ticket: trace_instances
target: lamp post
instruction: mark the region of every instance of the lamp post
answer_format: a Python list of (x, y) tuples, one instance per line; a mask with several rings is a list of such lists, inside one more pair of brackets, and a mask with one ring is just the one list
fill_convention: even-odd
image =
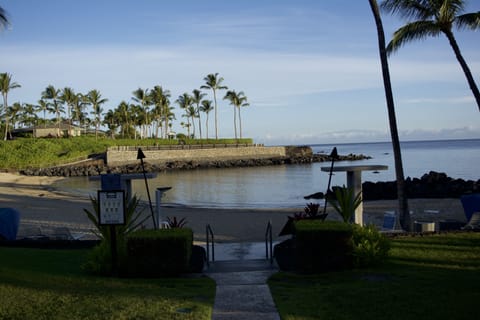
[(149, 191), (149, 187), (148, 185), (144, 163), (143, 159), (146, 158), (146, 157), (141, 149), (142, 148), (139, 148), (137, 154), (137, 160), (139, 159), (141, 162), (142, 170), (145, 182), (146, 189), (149, 202), (149, 203), (154, 229), (157, 229), (157, 226), (154, 214), (154, 212), (150, 195)]
[(328, 197), (328, 193), (330, 189), (331, 180), (332, 176), (333, 173), (332, 173), (334, 165), (335, 160), (338, 159), (338, 154), (337, 149), (338, 148), (334, 147), (330, 155), (331, 161), (331, 165), (329, 173), (329, 178), (327, 188), (325, 195), (324, 207), (323, 214), (326, 214), (327, 202)]

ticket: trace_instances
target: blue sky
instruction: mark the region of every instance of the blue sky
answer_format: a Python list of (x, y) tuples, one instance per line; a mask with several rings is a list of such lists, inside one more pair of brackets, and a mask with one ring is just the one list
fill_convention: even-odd
[[(13, 26), (0, 34), (0, 72), (9, 72), (22, 87), (11, 91), (8, 102), (36, 103), (44, 89), (51, 84), (58, 88), (69, 86), (82, 93), (97, 88), (109, 101), (104, 107), (114, 109), (122, 99), (129, 101), (135, 89), (161, 85), (172, 92), (172, 102), (181, 94), (199, 88), (207, 74), (218, 72), (230, 89), (244, 91), (251, 106), (242, 109), (243, 135), (266, 145), (389, 141), (389, 131), (374, 21), (367, 1), (264, 0), (246, 1), (168, 1), (140, 0), (134, 1), (2, 0), (0, 4), (8, 13)], [(480, 115), (463, 73), (445, 36), (406, 45), (389, 59), (401, 140), (471, 138), (480, 138)], [(476, 80), (480, 86), (480, 33), (467, 30), (456, 33), (458, 42)], [(233, 137), (233, 109), (227, 102), (219, 100), (219, 133), (221, 137)], [(384, 14), (383, 19), (387, 39), (404, 22)], [(480, 1), (470, 1), (465, 11), (480, 11)], [(180, 111), (176, 105), (177, 119), (181, 120)], [(209, 128), (212, 137), (214, 125), (212, 121)], [(177, 124), (173, 130), (182, 132)]]

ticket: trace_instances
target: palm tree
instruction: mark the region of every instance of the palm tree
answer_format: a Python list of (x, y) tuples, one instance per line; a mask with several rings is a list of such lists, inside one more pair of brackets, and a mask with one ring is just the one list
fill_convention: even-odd
[(77, 125), (81, 127), (82, 125), (82, 120), (86, 118), (86, 114), (84, 111), (88, 103), (84, 95), (80, 93), (77, 93), (72, 99), (72, 114), (71, 118), (76, 120)]
[(4, 28), (7, 28), (9, 24), (6, 11), (1, 7), (0, 8), (0, 30)]
[(13, 89), (21, 87), (18, 83), (14, 82), (12, 82), (12, 75), (7, 73), (0, 73), (0, 92), (2, 93), (4, 110), (5, 118), (5, 131), (4, 140), (7, 140), (8, 132), (8, 126), (9, 122), (8, 113), (8, 94), (11, 89)]
[(200, 111), (205, 112), (206, 114), (206, 122), (205, 120), (206, 128), (206, 138), (208, 141), (209, 126), (208, 128), (209, 118), (209, 114), (213, 109), (212, 101), (210, 100), (203, 100), (201, 103)]
[[(187, 117), (187, 119), (191, 118), (192, 120), (191, 124), (193, 129), (193, 133), (192, 138), (195, 138), (195, 131), (196, 133), (195, 126), (195, 118), (199, 116), (197, 116), (198, 114), (197, 109), (192, 105), (190, 105), (185, 111), (185, 117)], [(190, 136), (190, 132), (188, 132), (189, 138)], [(189, 123), (188, 119), (187, 122)]]
[(78, 98), (73, 89), (69, 87), (65, 87), (61, 92), (60, 98), (62, 102), (66, 104), (67, 106), (67, 120), (69, 125), (69, 129), (68, 134), (70, 134), (72, 122), (72, 115), (71, 117), (72, 112), (71, 112), (75, 106), (78, 100)]
[(201, 86), (201, 89), (211, 89), (213, 93), (214, 98), (215, 118), (215, 134), (217, 140), (218, 138), (218, 117), (216, 93), (217, 90), (224, 90), (228, 89), (227, 86), (223, 86), (221, 85), (224, 80), (222, 77), (218, 77), (218, 73), (214, 73), (216, 74), (208, 74), (204, 79), (204, 80), (207, 84)]
[(45, 99), (41, 99), (39, 100), (38, 101), (37, 110), (41, 112), (43, 112), (43, 117), (44, 127), (46, 127), (46, 122), (47, 124), (46, 117), (46, 112), (52, 112), (52, 109), (49, 102), (48, 103)]
[(131, 104), (130, 106), (131, 110), (131, 116), (132, 124), (134, 127), (134, 139), (138, 138), (137, 137), (137, 131), (135, 128), (137, 125), (141, 130), (141, 126), (143, 122), (144, 115), (143, 108), (139, 105), (135, 104)]
[(192, 92), (192, 101), (196, 106), (196, 111), (198, 119), (199, 125), (199, 134), (201, 140), (202, 138), (201, 122), (200, 109), (200, 105), (203, 98), (204, 96), (205, 98), (206, 94), (197, 89), (194, 89)]
[(56, 121), (58, 128), (57, 136), (58, 138), (61, 132), (60, 125), (60, 114), (64, 111), (63, 107), (61, 103), (60, 94), (60, 90), (56, 89), (55, 89), (53, 85), (49, 85), (42, 93), (42, 99), (45, 99), (53, 101), (50, 104), (54, 111), (56, 115)]
[(480, 112), (480, 92), (477, 86), (470, 70), (465, 60), (462, 55), (453, 33), (452, 28), (454, 26), (460, 30), (467, 28), (474, 30), (480, 28), (480, 12), (461, 14), (467, 1), (461, 0), (384, 0), (381, 5), (382, 9), (388, 12), (397, 13), (402, 17), (415, 19), (415, 21), (409, 23), (395, 31), (392, 39), (387, 47), (387, 52), (391, 53), (396, 51), (403, 45), (410, 41), (423, 39), (429, 36), (437, 37), (443, 33), (447, 38), (466, 77), (471, 90), (475, 98)]
[(176, 102), (179, 106), (181, 109), (185, 110), (185, 115), (187, 118), (187, 126), (186, 126), (188, 130), (188, 138), (190, 138), (190, 125), (189, 121), (190, 117), (188, 109), (192, 106), (192, 97), (187, 93), (183, 93), (183, 95), (179, 96), (176, 101)]
[(170, 105), (170, 100), (166, 100), (167, 104), (165, 106), (164, 122), (165, 124), (165, 138), (169, 138), (172, 130), (172, 124), (173, 120), (176, 120), (176, 117), (174, 112), (173, 111), (174, 109), (175, 108)]
[(109, 110), (104, 116), (103, 124), (104, 123), (109, 128), (109, 132), (112, 139), (115, 139), (115, 133), (118, 127), (119, 127), (118, 122), (119, 124), (119, 113), (112, 110)]
[(103, 111), (101, 107), (101, 105), (105, 103), (109, 100), (105, 98), (102, 98), (100, 93), (98, 90), (94, 89), (90, 91), (89, 91), (85, 98), (87, 102), (87, 103), (91, 105), (93, 110), (92, 113), (94, 115), (95, 131), (95, 135), (96, 139), (97, 139), (99, 127), (101, 122), (101, 115)]
[(232, 90), (227, 92), (224, 98), (230, 101), (230, 104), (234, 106), (234, 125), (235, 139), (237, 139), (237, 129), (236, 120), (237, 108), (238, 110), (239, 121), (240, 127), (240, 138), (242, 138), (242, 128), (241, 123), (240, 108), (248, 106), (247, 99), (247, 98), (242, 90), (238, 93), (234, 90)]
[[(150, 91), (150, 97), (151, 101), (155, 107), (154, 114), (156, 115), (158, 124), (157, 129), (163, 126), (162, 123), (163, 121), (165, 123), (164, 128), (165, 128), (164, 133), (165, 138), (167, 134), (168, 123), (169, 103), (170, 103), (169, 99), (171, 95), (169, 90), (162, 89), (162, 86), (157, 85)], [(158, 131), (156, 135), (158, 138)]]
[(125, 138), (125, 133), (127, 129), (129, 126), (129, 121), (131, 116), (129, 108), (130, 107), (128, 103), (127, 102), (123, 100), (119, 104), (116, 109), (116, 113), (118, 114), (118, 120), (121, 127), (121, 134), (122, 138)]
[(388, 114), (393, 150), (394, 154), (395, 170), (397, 182), (397, 193), (399, 204), (400, 224), (404, 230), (410, 230), (410, 215), (408, 207), (408, 201), (406, 197), (405, 187), (405, 183), (400, 143), (398, 133), (393, 96), (386, 50), (383, 26), (378, 6), (376, 0), (369, 0), (370, 5), (376, 24), (379, 48), (379, 52), (381, 61), (382, 71)]
[(23, 108), (22, 104), (19, 102), (14, 102), (13, 105), (8, 108), (8, 115), (12, 125), (11, 126), (14, 130), (16, 127), (17, 122), (19, 122), (20, 118)]
[(142, 137), (147, 137), (149, 136), (147, 128), (150, 124), (148, 107), (151, 105), (151, 101), (149, 93), (148, 94), (149, 89), (143, 89), (139, 88), (136, 90), (132, 92), (133, 96), (132, 100), (140, 104), (143, 110), (143, 130)]
[(36, 107), (35, 105), (26, 103), (23, 107), (22, 114), (22, 118), (21, 123), (26, 126), (35, 126), (37, 122), (38, 117), (36, 114)]

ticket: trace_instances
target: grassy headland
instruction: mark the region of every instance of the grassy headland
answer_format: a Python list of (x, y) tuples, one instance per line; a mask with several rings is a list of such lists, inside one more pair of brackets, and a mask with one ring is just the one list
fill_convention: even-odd
[(244, 143), (252, 144), (252, 139), (207, 139), (186, 139), (181, 141), (174, 139), (170, 140), (160, 139), (115, 139), (87, 137), (69, 137), (71, 138), (45, 139), (21, 138), (10, 141), (0, 141), (0, 169), (6, 170), (11, 169), (21, 169), (29, 167), (46, 167), (68, 163), (74, 161), (86, 159), (91, 155), (105, 152), (109, 146), (142, 146), (165, 145), (177, 145), (181, 143), (188, 144), (231, 144)]

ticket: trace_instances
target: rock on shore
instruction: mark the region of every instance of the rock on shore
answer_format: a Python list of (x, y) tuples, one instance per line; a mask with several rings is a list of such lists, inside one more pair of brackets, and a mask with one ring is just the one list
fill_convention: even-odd
[[(432, 171), (419, 178), (410, 178), (405, 179), (407, 198), (458, 198), (464, 194), (480, 192), (480, 180), (474, 181), (470, 180), (456, 179), (447, 176), (447, 174)], [(362, 184), (363, 192), (363, 198), (366, 200), (388, 200), (397, 198), (397, 190), (396, 181), (388, 182), (366, 182)]]
[[(293, 164), (306, 164), (316, 162), (330, 161), (328, 154), (312, 154), (310, 147), (292, 147), (291, 152), (287, 152), (287, 157), (262, 158), (252, 159), (229, 159), (203, 160), (184, 160), (170, 161), (159, 164), (152, 164), (148, 163), (148, 158), (145, 162), (145, 170), (148, 172), (161, 172), (171, 170), (187, 170), (203, 168), (220, 168), (249, 167)], [(95, 160), (95, 161), (79, 164), (45, 168), (32, 168), (21, 170), (20, 174), (35, 176), (62, 176), (66, 177), (81, 176), (93, 176), (102, 174), (113, 173), (119, 174), (126, 173), (142, 173), (142, 168), (140, 163), (118, 166), (108, 166), (102, 161)], [(358, 155), (350, 154), (343, 156), (339, 156), (339, 161), (345, 160), (352, 161), (371, 158), (364, 155)]]
[[(427, 174), (425, 174), (420, 178), (411, 178), (409, 177), (405, 180), (407, 197), (411, 199), (418, 198), (458, 198), (462, 195), (472, 193), (480, 193), (480, 180), (476, 181), (459, 179), (454, 179), (448, 176), (444, 173), (440, 173), (431, 171)], [(397, 188), (396, 181), (389, 181), (387, 182), (365, 182), (362, 184), (363, 200), (390, 200), (397, 199)], [(319, 192), (303, 197), (306, 199), (324, 199), (324, 192)]]

